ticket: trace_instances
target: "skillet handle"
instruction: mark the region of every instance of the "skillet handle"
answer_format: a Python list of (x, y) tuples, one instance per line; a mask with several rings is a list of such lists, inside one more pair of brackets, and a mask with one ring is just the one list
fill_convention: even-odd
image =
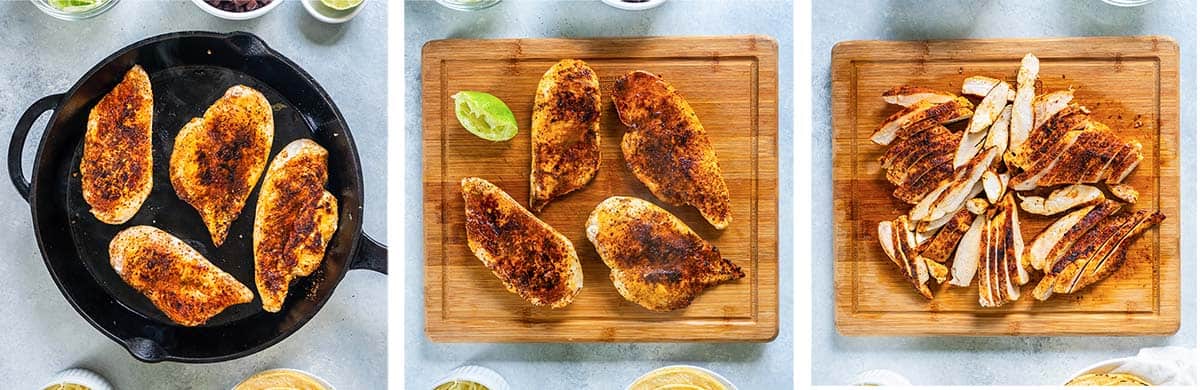
[(387, 263), (388, 255), (386, 246), (376, 241), (368, 235), (364, 233), (359, 240), (358, 247), (349, 264), (349, 269), (366, 269), (385, 274), (387, 274)]
[(14, 131), (9, 145), (8, 156), (8, 169), (11, 180), (18, 193), (29, 203), (31, 183), (25, 179), (21, 168), (23, 150), (29, 131), (37, 119), (45, 112), (56, 109), (64, 94), (56, 94), (41, 98), (31, 105), (20, 118)]

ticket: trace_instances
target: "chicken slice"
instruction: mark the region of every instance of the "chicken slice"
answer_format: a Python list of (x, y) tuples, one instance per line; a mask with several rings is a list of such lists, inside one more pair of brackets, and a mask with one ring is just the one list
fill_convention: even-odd
[(1077, 184), (1063, 187), (1055, 190), (1046, 197), (1033, 196), (1023, 197), (1019, 207), (1027, 212), (1040, 215), (1053, 215), (1081, 206), (1097, 204), (1105, 199), (1103, 192), (1099, 189), (1090, 185)]
[[(1125, 261), (1128, 248), (1134, 242), (1135, 238), (1147, 230), (1159, 224), (1165, 219), (1164, 215), (1158, 212), (1148, 213), (1145, 218), (1140, 219), (1137, 225), (1122, 235), (1121, 240), (1110, 245), (1112, 249), (1102, 258), (1095, 257), (1079, 268), (1079, 272), (1072, 280), (1068, 287), (1064, 289), (1065, 293), (1074, 293), (1114, 273)], [(1056, 284), (1056, 293), (1059, 288)]]
[[(1063, 146), (1061, 153), (1049, 163), (1040, 162), (1031, 170), (1025, 171), (1013, 177), (1011, 187), (1019, 191), (1031, 190), (1038, 187), (1048, 187), (1065, 184), (1087, 183), (1088, 178), (1095, 177), (1095, 173), (1108, 166), (1107, 171), (1111, 173), (1105, 181), (1111, 183), (1118, 183), (1141, 161), (1140, 144), (1135, 142), (1128, 144), (1108, 131), (1101, 131), (1090, 126), (1088, 130), (1068, 133), (1059, 144)], [(1123, 154), (1129, 156), (1119, 164), (1115, 163), (1109, 165), (1109, 161)], [(1138, 151), (1132, 154), (1127, 153), (1130, 147)]]
[[(882, 168), (889, 170), (889, 176), (892, 168), (898, 168), (899, 171), (904, 172), (908, 166), (933, 153), (941, 154), (948, 147), (953, 148), (958, 142), (958, 136), (943, 126), (938, 126), (896, 142), (890, 146), (878, 160)], [(894, 184), (900, 181), (890, 178)]]
[(702, 291), (722, 283), (743, 278), (745, 274), (738, 265), (722, 257), (718, 249), (703, 239), (671, 213), (647, 201), (632, 197), (614, 196), (603, 201), (592, 211), (587, 220), (586, 233), (600, 257), (611, 270), (610, 278), (619, 293), (626, 299), (653, 311), (668, 311), (686, 308)]
[[(1098, 261), (1102, 262), (1115, 253), (1125, 252), (1133, 238), (1162, 221), (1164, 217), (1160, 212), (1139, 211), (1112, 216), (1090, 230), (1076, 241), (1067, 253), (1050, 266), (1034, 291), (1035, 299), (1046, 300), (1054, 293), (1073, 293), (1088, 284), (1080, 284), (1086, 274), (1089, 284), (1099, 280), (1114, 271), (1119, 264), (1114, 263), (1104, 268), (1103, 273), (1089, 272), (1088, 265)], [(1099, 271), (1098, 266), (1090, 271)], [(1096, 264), (1103, 267), (1104, 263)]]
[(937, 200), (930, 209), (927, 215), (916, 215), (910, 216), (912, 220), (935, 220), (959, 209), (969, 199), (982, 190), (982, 186), (979, 182), (982, 175), (987, 170), (998, 155), (998, 150), (994, 148), (989, 148), (977, 156), (970, 162), (956, 171), (953, 185), (939, 195)]
[(966, 119), (972, 116), (974, 105), (965, 98), (959, 97), (944, 103), (936, 104), (925, 101), (921, 101), (894, 114), (885, 120), (875, 131), (871, 137), (872, 141), (880, 145), (890, 145), (894, 140), (907, 138), (920, 132), (928, 130), (937, 126)]
[(960, 240), (969, 228), (974, 216), (968, 211), (964, 209), (953, 215), (950, 221), (931, 239), (920, 245), (917, 250), (922, 257), (938, 263), (944, 263), (949, 260)]
[(612, 98), (620, 120), (627, 127), (620, 146), (626, 162), (635, 176), (659, 199), (669, 204), (678, 206), (691, 205), (718, 230), (726, 228), (733, 219), (732, 204), (727, 184), (720, 169), (716, 152), (697, 116), (685, 98), (672, 86), (658, 76), (642, 71), (632, 71), (617, 79), (614, 86)]
[(966, 130), (969, 133), (975, 133), (989, 129), (996, 120), (1007, 105), (1006, 97), (1011, 90), (1011, 86), (1006, 82), (1002, 81), (998, 81), (983, 99), (976, 108)]
[(888, 103), (905, 107), (913, 106), (919, 102), (924, 101), (935, 104), (939, 104), (951, 101), (959, 97), (958, 96), (948, 92), (922, 87), (904, 85), (892, 88), (882, 94), (883, 100)]
[(1040, 128), (1051, 118), (1069, 106), (1074, 97), (1074, 89), (1068, 89), (1044, 94), (1037, 97), (1033, 103), (1033, 129)]
[[(965, 79), (962, 86), (961, 93), (965, 95), (970, 95), (980, 97), (985, 97), (997, 83), (1001, 82), (1001, 80), (985, 76), (972, 76)], [(1006, 96), (1006, 101), (1012, 102), (1015, 99), (1016, 91), (1010, 88), (1009, 92)]]
[(967, 287), (975, 276), (980, 263), (983, 229), (987, 219), (985, 215), (974, 215), (972, 223), (962, 237), (957, 247), (950, 271), (951, 277), (950, 284), (956, 286)]
[(1113, 184), (1108, 186), (1110, 192), (1115, 197), (1124, 202), (1132, 204), (1137, 202), (1139, 195), (1138, 191), (1131, 186), (1123, 184)]
[(1049, 273), (1049, 268), (1070, 250), (1077, 240), (1099, 223), (1120, 209), (1121, 205), (1116, 202), (1105, 200), (1095, 206), (1077, 210), (1059, 219), (1036, 236), (1025, 255), (1029, 258), (1026, 262), (1036, 269)]
[(915, 249), (916, 245), (911, 223), (906, 216), (900, 215), (893, 223), (893, 240), (897, 244), (895, 252), (899, 261), (904, 265), (903, 269), (907, 277), (920, 294), (928, 299), (932, 299), (932, 293), (927, 284), (930, 277), (927, 262), (919, 258)]
[(1038, 161), (1049, 156), (1053, 157), (1058, 155), (1053, 152), (1063, 137), (1070, 132), (1084, 129), (1088, 121), (1089, 112), (1086, 108), (1076, 105), (1071, 105), (1053, 116), (1031, 133), (1030, 137), (1024, 145), (1009, 145), (1009, 153), (1005, 155), (1005, 160), (1010, 166), (1019, 168), (1023, 170), (1030, 170)]
[(984, 172), (981, 179), (986, 197), (989, 202), (994, 204), (999, 201), (1004, 192), (1004, 184), (1001, 180), (999, 175), (993, 170), (989, 170)]
[(925, 171), (920, 174), (908, 175), (905, 181), (899, 184), (893, 191), (893, 196), (910, 204), (916, 204), (926, 195), (935, 189), (943, 181), (952, 177), (955, 171), (949, 153), (922, 161), (919, 167)]
[(1033, 128), (1033, 102), (1040, 65), (1037, 57), (1030, 53), (1024, 56), (1017, 74), (1017, 91), (1013, 103), (1013, 111), (1010, 132), (1010, 147), (1018, 147), (1025, 144)]

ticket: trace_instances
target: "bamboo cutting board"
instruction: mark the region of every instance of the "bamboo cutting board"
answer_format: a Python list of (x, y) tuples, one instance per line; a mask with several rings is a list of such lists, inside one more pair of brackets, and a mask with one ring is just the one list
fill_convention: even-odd
[[(839, 43), (832, 52), (832, 71), (835, 237), (835, 291), (837, 328), (844, 335), (1163, 335), (1176, 333), (1179, 325), (1179, 178), (1178, 45), (1168, 37), (1119, 37), (1107, 38), (1019, 39), (911, 42), (856, 41)], [(1041, 59), (1040, 77), (1044, 92), (1076, 87), (1075, 101), (1091, 109), (1093, 118), (1111, 126), (1122, 138), (1139, 140), (1143, 145), (1144, 160), (1126, 181), (1142, 194), (1133, 209), (1157, 209), (1167, 216), (1162, 225), (1143, 234), (1130, 248), (1127, 262), (1112, 276), (1072, 295), (1055, 294), (1049, 301), (1038, 302), (1029, 295), (1041, 276), (1037, 271), (1022, 291), (1022, 299), (999, 308), (987, 309), (978, 306), (977, 280), (968, 288), (939, 287), (932, 302), (920, 296), (881, 250), (876, 234), (876, 223), (905, 213), (911, 207), (891, 197), (893, 187), (884, 177), (877, 159), (886, 150), (868, 139), (877, 126), (900, 107), (884, 104), (881, 93), (894, 86), (906, 84), (960, 92), (962, 79), (977, 74), (1006, 80), (1014, 85), (1021, 57), (1030, 51)], [(1026, 243), (1055, 219), (1021, 212), (1021, 224)]]
[[(422, 111), (423, 115), (426, 333), (435, 342), (529, 342), (770, 341), (778, 331), (777, 216), (777, 44), (769, 38), (757, 36), (733, 37), (677, 37), (621, 39), (553, 39), (443, 40), (426, 43), (422, 53)], [(465, 215), (459, 180), (473, 175), (493, 182), (528, 208), (530, 161), (530, 126), (535, 89), (544, 71), (564, 57), (582, 59), (599, 75), (602, 93), (601, 130), (601, 167), (595, 179), (582, 189), (550, 203), (538, 216), (570, 239), (578, 253), (584, 272), (584, 287), (571, 305), (557, 310), (535, 308), (507, 290), (467, 248), (464, 226)], [(607, 269), (584, 234), (584, 223), (596, 204), (612, 195), (634, 196), (654, 202), (676, 215), (745, 271), (747, 277), (709, 289), (698, 297), (689, 308), (668, 313), (654, 313), (623, 299), (612, 285)], [(716, 231), (693, 208), (668, 206), (653, 196), (627, 169), (619, 145), (623, 130), (609, 96), (615, 78), (638, 69), (661, 75), (688, 99), (712, 141), (733, 200), (733, 223), (724, 231)], [(516, 116), (520, 133), (509, 142), (493, 143), (473, 136), (456, 121), (451, 95), (462, 90), (485, 91), (505, 100)]]

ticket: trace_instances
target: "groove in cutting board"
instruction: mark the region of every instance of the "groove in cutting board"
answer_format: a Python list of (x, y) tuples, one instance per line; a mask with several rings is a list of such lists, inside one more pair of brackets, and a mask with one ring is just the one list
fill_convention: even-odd
[[(435, 342), (683, 341), (768, 341), (775, 337), (778, 327), (777, 222), (777, 46), (765, 36), (671, 38), (587, 39), (443, 40), (425, 44), (422, 62), (424, 175), (426, 334)], [(534, 90), (543, 72), (563, 57), (586, 60), (602, 79), (601, 170), (589, 186), (553, 202), (538, 216), (572, 240), (584, 269), (584, 289), (571, 305), (559, 310), (534, 308), (506, 289), (467, 249), (459, 179), (468, 176), (479, 176), (501, 187), (524, 206), (528, 206), (530, 149), (529, 130)], [(582, 232), (587, 216), (597, 203), (612, 195), (633, 195), (663, 206), (720, 249), (722, 255), (741, 266), (748, 277), (707, 290), (687, 309), (669, 313), (654, 313), (622, 299), (610, 282), (607, 270)], [(618, 146), (623, 129), (608, 96), (616, 77), (637, 68), (661, 75), (686, 97), (699, 116), (714, 145), (734, 202), (734, 221), (726, 231), (716, 231), (693, 208), (669, 206), (658, 200), (628, 171)], [(512, 141), (497, 143), (481, 140), (462, 129), (454, 115), (450, 95), (461, 90), (477, 90), (495, 94), (509, 105), (518, 121), (519, 133)]]
[[(1179, 289), (1178, 46), (1167, 37), (1118, 37), (1102, 38), (1010, 39), (909, 42), (859, 41), (839, 43), (833, 51), (832, 75), (835, 235), (835, 316), (839, 332), (848, 335), (1155, 335), (1175, 333), (1179, 324)], [(1127, 262), (1112, 276), (1075, 294), (1057, 294), (1044, 303), (1029, 296), (1041, 273), (1035, 272), (1032, 282), (1022, 288), (1022, 299), (996, 309), (979, 308), (976, 281), (969, 288), (939, 286), (932, 301), (921, 298), (881, 250), (874, 232), (878, 222), (904, 213), (911, 207), (891, 197), (893, 186), (884, 179), (877, 158), (887, 149), (868, 140), (878, 123), (900, 108), (885, 104), (879, 96), (890, 87), (906, 84), (960, 92), (962, 79), (977, 74), (1013, 81), (1022, 56), (1029, 51), (1041, 58), (1040, 78), (1047, 92), (1075, 86), (1075, 101), (1091, 109), (1093, 118), (1112, 127), (1122, 138), (1142, 141), (1145, 159), (1126, 181), (1142, 194), (1133, 209), (1159, 209), (1168, 217), (1160, 226), (1142, 235), (1129, 249)], [(1055, 219), (1021, 212), (1021, 226), (1027, 242)]]

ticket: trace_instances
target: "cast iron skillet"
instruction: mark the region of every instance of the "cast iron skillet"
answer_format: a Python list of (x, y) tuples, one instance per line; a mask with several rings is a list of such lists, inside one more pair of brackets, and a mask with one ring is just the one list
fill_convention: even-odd
[[(13, 185), (31, 206), (35, 234), (48, 270), (65, 297), (92, 325), (143, 361), (215, 362), (238, 358), (265, 349), (295, 332), (318, 312), (349, 269), (369, 269), (386, 274), (386, 248), (362, 233), (362, 169), (348, 126), (333, 102), (313, 78), (288, 59), (267, 47), (261, 39), (249, 33), (177, 32), (149, 38), (117, 51), (87, 72), (67, 93), (44, 97), (30, 106), (19, 120), (9, 147), (8, 166)], [(203, 115), (204, 110), (230, 87), (240, 83), (261, 91), (273, 105), (275, 128), (271, 157), (294, 139), (311, 138), (329, 151), (327, 189), (339, 199), (339, 225), (320, 268), (313, 274), (294, 283), (280, 313), (263, 312), (253, 277), (252, 230), (258, 185), (220, 248), (214, 245), (196, 210), (177, 197), (169, 181), (168, 164), (175, 135), (189, 119)], [(78, 167), (88, 114), (97, 101), (112, 89), (135, 63), (143, 67), (150, 76), (154, 98), (153, 139), (154, 179), (153, 191), (134, 218), (122, 225), (106, 225), (93, 217), (82, 197)], [(108, 244), (120, 230), (137, 225), (153, 225), (178, 237), (256, 292), (254, 302), (230, 307), (198, 328), (174, 325), (142, 295), (124, 283), (109, 265)], [(30, 182), (25, 181), (21, 169), (22, 149), (31, 126), (41, 114), (54, 110), (41, 139)]]

